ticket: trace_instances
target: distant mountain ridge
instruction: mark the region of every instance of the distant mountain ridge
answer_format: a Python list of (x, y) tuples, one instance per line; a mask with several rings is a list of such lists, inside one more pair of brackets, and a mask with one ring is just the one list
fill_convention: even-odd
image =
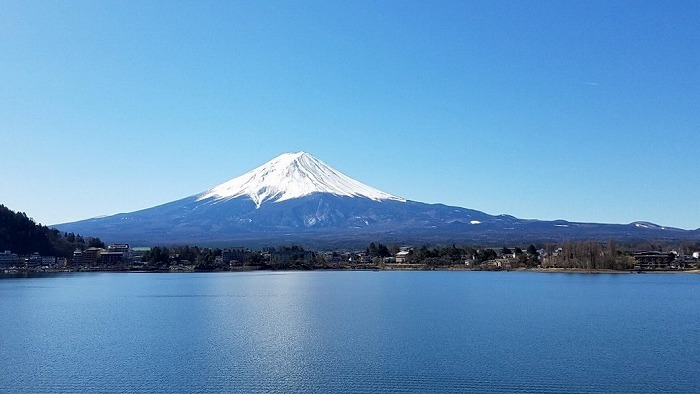
[(611, 237), (623, 240), (670, 239), (697, 239), (700, 232), (664, 227), (645, 222), (636, 222), (627, 225), (525, 220), (506, 215), (491, 215), (472, 209), (411, 201), (376, 189), (351, 178), (304, 151), (284, 154), (248, 172), (201, 193), (172, 202), (139, 211), (56, 225), (59, 230), (95, 234), (108, 241), (150, 245), (154, 244), (231, 243), (251, 245), (277, 244), (295, 242), (322, 246), (364, 244), (368, 240), (403, 243), (412, 242), (471, 242), (483, 244), (501, 244), (505, 242), (556, 241), (587, 238), (604, 240)]

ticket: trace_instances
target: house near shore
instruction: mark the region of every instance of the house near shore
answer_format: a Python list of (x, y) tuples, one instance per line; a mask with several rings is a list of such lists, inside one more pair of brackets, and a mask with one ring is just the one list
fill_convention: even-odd
[(646, 251), (644, 252), (633, 253), (633, 256), (636, 262), (635, 268), (638, 269), (646, 270), (669, 269), (672, 263), (676, 259), (677, 255), (675, 253), (654, 251)]
[(402, 250), (398, 252), (397, 253), (395, 257), (395, 262), (399, 264), (402, 263), (407, 263), (410, 254), (410, 250)]
[(19, 265), (20, 263), (20, 257), (16, 254), (11, 252), (10, 250), (7, 250), (2, 253), (0, 253), (0, 267), (15, 267)]

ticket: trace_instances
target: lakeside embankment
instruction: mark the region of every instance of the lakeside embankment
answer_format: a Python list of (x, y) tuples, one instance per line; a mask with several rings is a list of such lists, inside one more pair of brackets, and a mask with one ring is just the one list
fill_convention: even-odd
[(273, 268), (262, 266), (239, 266), (229, 269), (204, 270), (188, 269), (150, 269), (142, 267), (127, 267), (119, 269), (107, 268), (87, 268), (83, 267), (75, 269), (64, 268), (60, 269), (51, 269), (17, 268), (0, 271), (0, 275), (14, 277), (40, 274), (79, 273), (93, 272), (134, 273), (190, 273), (194, 272), (203, 273), (238, 272), (261, 271), (273, 271), (277, 272), (286, 271), (294, 272), (305, 271), (462, 271), (485, 272), (509, 272), (560, 273), (583, 274), (700, 274), (700, 269), (687, 269), (683, 270), (675, 269), (641, 270), (634, 269), (630, 270), (595, 269), (569, 268), (543, 268), (539, 267), (529, 268), (499, 269), (476, 269), (459, 265), (451, 266), (433, 267), (421, 264), (388, 264), (383, 266), (349, 266), (327, 267), (297, 267)]

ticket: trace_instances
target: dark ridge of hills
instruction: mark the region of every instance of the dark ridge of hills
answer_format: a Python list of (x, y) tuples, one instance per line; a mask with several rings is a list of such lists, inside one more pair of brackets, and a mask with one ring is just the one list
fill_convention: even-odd
[(8, 250), (21, 255), (25, 255), (37, 252), (42, 255), (64, 257), (69, 257), (76, 248), (84, 249), (91, 246), (105, 246), (99, 238), (85, 237), (71, 233), (63, 233), (58, 230), (36, 223), (23, 212), (15, 212), (0, 203), (0, 252)]

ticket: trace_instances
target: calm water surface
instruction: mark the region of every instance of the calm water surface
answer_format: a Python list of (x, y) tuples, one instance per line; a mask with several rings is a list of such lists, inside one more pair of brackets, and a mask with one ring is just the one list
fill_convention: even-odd
[(202, 274), (143, 274), (135, 273), (75, 274), (30, 278), (0, 279), (0, 392), (16, 393), (69, 392), (388, 392), (517, 392), (587, 393), (598, 392), (659, 393), (700, 392), (700, 275), (568, 274), (448, 272), (253, 272)]

